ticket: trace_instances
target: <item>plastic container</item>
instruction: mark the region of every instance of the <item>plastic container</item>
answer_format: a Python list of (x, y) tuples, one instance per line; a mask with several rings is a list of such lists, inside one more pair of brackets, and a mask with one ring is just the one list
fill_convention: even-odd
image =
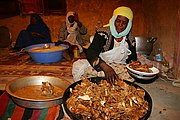
[(80, 58), (80, 53), (77, 47), (75, 47), (73, 53), (74, 51), (74, 58)]
[(156, 57), (156, 61), (158, 62), (162, 62), (163, 58), (162, 60), (163, 56), (162, 53), (162, 49), (160, 48), (158, 48), (157, 53), (155, 57)]
[(162, 61), (163, 59), (162, 50), (163, 49), (159, 48), (158, 47), (157, 52), (155, 56), (155, 59), (157, 63), (156, 67), (161, 71), (162, 69)]
[[(64, 50), (68, 49), (69, 48), (65, 45), (61, 44), (58, 46), (61, 46), (65, 49), (61, 50), (48, 52), (32, 52), (31, 49), (37, 47), (44, 47), (45, 44), (35, 44), (37, 45), (32, 45), (25, 48), (25, 49), (29, 54), (34, 62), (39, 63), (44, 63), (44, 64), (48, 63), (52, 63), (60, 61), (62, 58), (62, 54)], [(54, 43), (50, 43), (50, 46), (55, 46), (55, 45)]]

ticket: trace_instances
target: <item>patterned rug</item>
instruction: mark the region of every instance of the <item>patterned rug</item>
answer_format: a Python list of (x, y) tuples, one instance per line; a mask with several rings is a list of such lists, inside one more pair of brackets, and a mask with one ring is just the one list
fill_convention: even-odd
[(72, 63), (68, 61), (63, 60), (59, 62), (50, 64), (41, 64), (33, 62), (27, 53), (8, 53), (10, 54), (2, 55), (0, 57), (0, 90), (4, 89), (5, 83), (6, 83), (11, 80), (16, 79), (19, 77), (30, 76), (52, 76), (61, 78), (66, 79), (71, 82), (73, 82), (72, 77), (71, 68), (72, 70)]
[[(6, 51), (6, 53), (4, 54), (0, 54), (0, 90), (5, 90), (6, 83), (10, 81), (21, 77), (30, 76), (51, 76), (56, 77), (67, 80), (72, 83), (73, 82), (71, 70), (72, 68), (72, 63), (67, 61), (63, 60), (59, 62), (50, 64), (40, 64), (33, 62), (27, 53), (10, 53)], [(64, 108), (62, 104), (50, 108), (38, 109), (32, 109), (26, 108), (19, 106), (13, 102), (10, 96), (5, 92), (0, 96), (0, 107), (1, 105), (0, 114), (0, 120), (1, 118), (5, 120), (10, 119), (22, 119), (26, 120), (28, 119), (35, 120), (39, 119), (46, 120), (51, 120), (55, 119), (60, 120), (70, 120), (69, 118), (62, 108)]]

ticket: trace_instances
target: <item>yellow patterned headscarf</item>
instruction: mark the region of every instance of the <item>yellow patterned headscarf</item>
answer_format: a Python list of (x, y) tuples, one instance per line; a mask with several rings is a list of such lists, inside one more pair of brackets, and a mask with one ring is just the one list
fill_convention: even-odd
[(126, 17), (130, 20), (134, 19), (133, 18), (133, 14), (132, 10), (128, 7), (127, 7), (121, 6), (123, 7), (119, 7), (114, 10), (113, 15), (113, 16), (116, 15), (116, 16), (119, 15)]
[[(116, 8), (113, 12), (113, 16), (117, 16), (120, 15), (126, 17), (131, 21), (133, 20), (133, 14), (132, 10), (128, 7), (123, 6), (121, 7)], [(109, 24), (103, 26), (105, 27), (110, 26), (110, 21), (111, 23), (112, 17), (109, 21)]]

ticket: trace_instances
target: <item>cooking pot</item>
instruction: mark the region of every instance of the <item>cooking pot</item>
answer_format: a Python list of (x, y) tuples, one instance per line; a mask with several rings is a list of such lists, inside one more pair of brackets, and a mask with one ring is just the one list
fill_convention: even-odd
[[(52, 51), (42, 52), (34, 52), (30, 50), (37, 47), (41, 47), (47, 49), (46, 46), (47, 48), (47, 44), (35, 44), (37, 45), (32, 45), (25, 48), (25, 49), (29, 54), (34, 62), (39, 63), (46, 63), (44, 64), (48, 63), (52, 63), (57, 62), (61, 60), (62, 60), (62, 54), (64, 50), (68, 49), (68, 46), (63, 44), (58, 45), (63, 47), (63, 49), (61, 50)], [(48, 43), (48, 47), (55, 46), (55, 43)]]
[[(76, 120), (80, 120), (83, 118), (79, 118), (81, 117), (71, 112), (68, 108), (66, 102), (70, 97), (72, 89), (75, 89), (75, 86), (79, 84), (81, 84), (82, 80), (81, 80), (79, 81), (78, 81), (70, 85), (65, 91), (63, 97), (63, 105), (66, 112), (71, 119)], [(144, 98), (148, 103), (148, 108), (147, 113), (139, 120), (147, 120), (149, 117), (151, 113), (152, 109), (152, 99), (149, 93), (144, 89), (138, 85), (134, 83), (128, 81), (124, 81), (129, 85), (131, 85), (135, 87), (136, 88), (140, 88), (144, 90), (145, 91), (145, 95)], [(90, 80), (90, 81), (97, 84), (102, 80), (105, 80), (105, 78), (99, 77), (93, 77), (88, 79)]]
[(64, 91), (65, 91), (67, 87), (71, 84), (69, 81), (55, 77), (45, 76), (26, 76), (28, 77), (24, 77), (13, 80), (7, 83), (5, 89), (10, 96), (11, 96), (13, 101), (17, 104), (23, 107), (30, 108), (39, 109), (43, 108), (47, 108), (55, 106), (63, 102), (62, 101), (63, 94), (60, 96), (55, 97), (46, 99), (33, 99), (21, 97), (14, 94), (14, 92), (20, 89), (28, 86), (41, 85), (42, 85), (42, 82), (48, 82), (52, 84), (52, 85), (60, 88)]
[(143, 54), (144, 55), (149, 56), (151, 53), (153, 49), (153, 46), (154, 42), (158, 39), (156, 37), (152, 37), (142, 36), (137, 36), (135, 37), (136, 43), (136, 52), (139, 53)]

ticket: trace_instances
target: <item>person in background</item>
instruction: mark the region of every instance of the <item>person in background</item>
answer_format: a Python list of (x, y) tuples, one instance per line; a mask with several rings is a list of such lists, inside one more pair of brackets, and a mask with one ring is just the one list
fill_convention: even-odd
[(130, 31), (132, 26), (133, 14), (132, 10), (128, 7), (122, 6), (114, 10), (112, 18), (109, 20), (109, 24), (108, 24), (101, 28), (97, 30), (94, 36), (94, 38), (91, 44), (87, 50), (86, 55), (87, 60), (79, 60), (73, 63), (72, 73), (73, 75), (74, 80), (76, 81), (80, 80), (82, 76), (89, 77), (90, 74), (94, 74), (91, 77), (95, 76), (95, 70), (97, 75), (98, 76), (104, 76), (109, 82), (113, 84), (119, 77), (117, 74), (122, 75), (125, 73), (127, 74), (127, 70), (126, 72), (121, 72), (122, 74), (118, 73), (118, 71), (124, 71), (125, 65), (129, 63), (133, 60), (137, 60), (136, 47), (135, 39)]
[(58, 40), (57, 44), (65, 44), (69, 46), (69, 49), (63, 53), (63, 55), (66, 59), (70, 60), (74, 58), (74, 50), (77, 49), (78, 49), (79, 53), (81, 53), (82, 54), (85, 49), (82, 47), (89, 43), (89, 35), (86, 27), (79, 21), (78, 14), (75, 12), (71, 11), (69, 12), (68, 12), (66, 16), (66, 20), (63, 24), (59, 31), (59, 42)]
[(26, 30), (22, 30), (19, 34), (16, 41), (14, 48), (14, 50), (16, 50), (20, 51), (21, 49), (31, 45), (45, 43), (50, 43), (52, 42), (51, 39), (50, 31), (48, 27), (44, 22), (42, 18), (37, 14), (31, 14), (30, 17), (30, 23), (27, 27)]

